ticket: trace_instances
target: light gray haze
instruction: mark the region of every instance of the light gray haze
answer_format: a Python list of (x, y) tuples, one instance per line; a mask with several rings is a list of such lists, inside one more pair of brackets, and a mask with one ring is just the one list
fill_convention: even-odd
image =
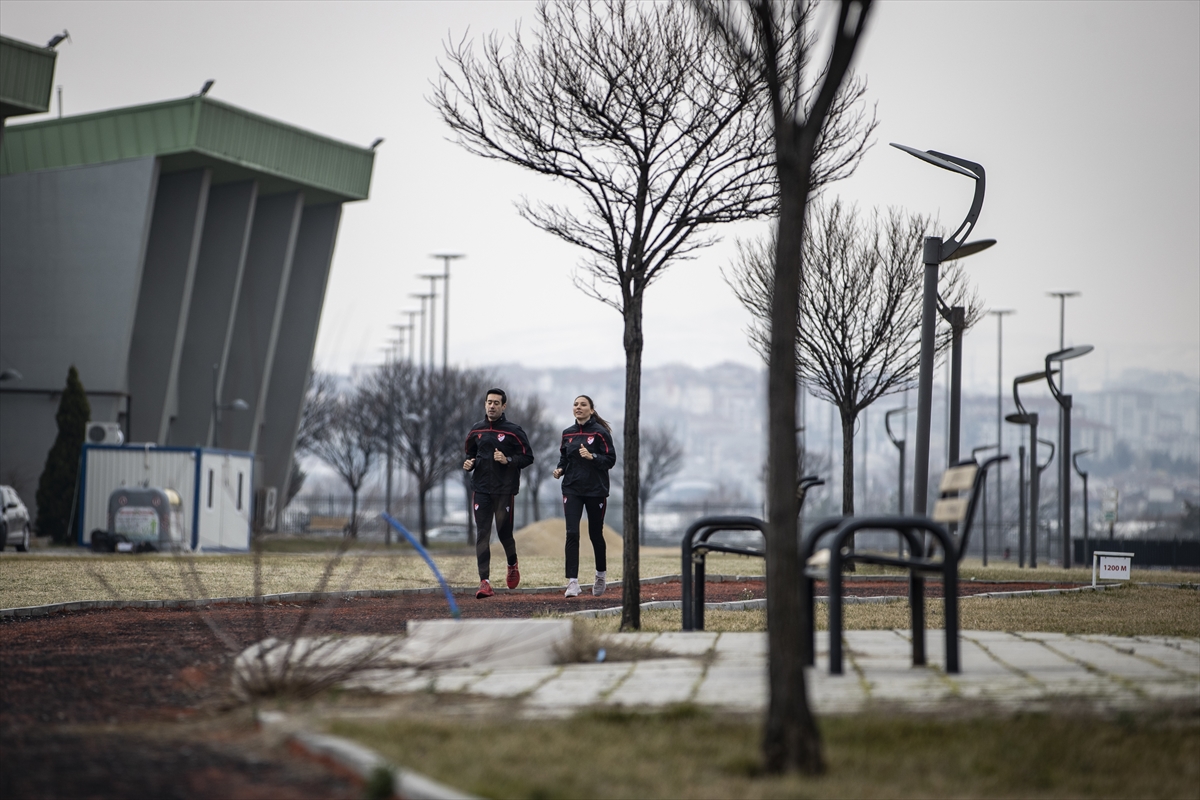
[[(866, 75), (881, 122), (874, 147), (856, 176), (828, 190), (863, 205), (902, 206), (956, 226), (970, 204), (970, 181), (929, 167), (886, 145), (891, 141), (968, 157), (987, 168), (988, 195), (975, 236), (997, 238), (1000, 245), (969, 260), (968, 271), (986, 306), (1016, 309), (1005, 325), (1005, 377), (1039, 368), (1044, 354), (1058, 346), (1058, 304), (1044, 293), (1061, 288), (1083, 292), (1067, 304), (1066, 344), (1092, 343), (1098, 351), (1071, 367), (1071, 382), (1084, 389), (1135, 365), (1200, 375), (1200, 2), (934, 3), (879, 2), (855, 68)], [(215, 78), (212, 96), (274, 118), (364, 146), (382, 136), (369, 201), (346, 205), (317, 344), (317, 366), (336, 371), (379, 360), (411, 292), (428, 290), (417, 275), (440, 267), (428, 255), (445, 249), (468, 254), (452, 270), (450, 359), (464, 365), (520, 362), (532, 366), (610, 367), (623, 363), (619, 315), (576, 290), (571, 277), (581, 254), (518, 218), (512, 201), (520, 194), (571, 196), (546, 180), (470, 155), (454, 144), (426, 99), (447, 37), (477, 36), (532, 23), (532, 3), (37, 2), (5, 0), (0, 29), (7, 35), (41, 45), (66, 27), (73, 39), (58, 46), (57, 79), (68, 115), (186, 96)], [(759, 365), (743, 334), (749, 319), (719, 275), (733, 253), (733, 238), (763, 231), (761, 223), (724, 229), (725, 242), (674, 268), (648, 292), (645, 313), (647, 367), (677, 362), (699, 367), (729, 361)], [(996, 322), (989, 316), (968, 337), (963, 376), (970, 391), (995, 390)]]

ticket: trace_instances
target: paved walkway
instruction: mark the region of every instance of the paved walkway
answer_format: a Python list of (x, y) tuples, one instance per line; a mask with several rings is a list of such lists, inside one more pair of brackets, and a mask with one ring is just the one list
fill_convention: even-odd
[[(909, 631), (853, 631), (845, 633), (846, 675), (828, 675), (828, 635), (818, 636), (818, 666), (809, 672), (809, 699), (816, 713), (849, 713), (884, 704), (923, 711), (970, 701), (988, 708), (1037, 709), (1056, 701), (1081, 701), (1100, 709), (1126, 709), (1163, 703), (1200, 707), (1200, 640), (1166, 637), (1077, 636), (1045, 633), (962, 632), (962, 674), (950, 676), (943, 671), (943, 642), (938, 630), (927, 634), (928, 667), (912, 668)], [(762, 711), (767, 703), (766, 635), (762, 633), (621, 633), (621, 641), (645, 644), (664, 656), (624, 662), (490, 668), (486, 665), (433, 670), (404, 667), (374, 670), (358, 675), (348, 684), (386, 693), (462, 693), (518, 700), (526, 717), (563, 716), (594, 704), (650, 708), (685, 702), (744, 712)]]

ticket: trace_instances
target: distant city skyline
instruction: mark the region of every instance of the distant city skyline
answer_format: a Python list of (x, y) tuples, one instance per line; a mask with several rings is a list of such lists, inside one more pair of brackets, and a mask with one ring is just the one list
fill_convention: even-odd
[[(1000, 245), (964, 263), (985, 307), (1017, 310), (1004, 324), (1004, 377), (1035, 369), (1058, 344), (1059, 305), (1046, 292), (1070, 288), (1083, 293), (1066, 303), (1066, 344), (1094, 343), (1097, 351), (1069, 367), (1069, 388), (1094, 388), (1127, 368), (1171, 369), (1200, 378), (1200, 3), (933, 3), (878, 3), (856, 67), (867, 79), (881, 122), (874, 146), (856, 176), (827, 190), (865, 208), (899, 206), (955, 226), (966, 210), (970, 186), (887, 147), (889, 141), (955, 153), (983, 163), (988, 171), (988, 195), (975, 236), (997, 238)], [(451, 269), (449, 360), (465, 366), (519, 361), (532, 366), (614, 367), (623, 363), (620, 315), (575, 289), (571, 276), (582, 255), (518, 218), (512, 202), (522, 195), (571, 198), (568, 190), (505, 165), (474, 157), (446, 139), (449, 133), (427, 102), (445, 40), (511, 32), (519, 20), (531, 35), (532, 2), (280, 3), (6, 2), (0, 33), (40, 45), (66, 28), (72, 39), (58, 45), (57, 83), (68, 115), (186, 96), (214, 78), (213, 97), (362, 146), (381, 136), (370, 200), (346, 206), (317, 342), (317, 366), (344, 373), (356, 364), (379, 363), (412, 292), (429, 290), (420, 274), (441, 270), (434, 252), (464, 253)], [(735, 238), (761, 234), (768, 225), (757, 223), (712, 230), (723, 242), (676, 266), (647, 293), (645, 364), (705, 367), (725, 362), (762, 366), (744, 336), (750, 320), (720, 276), (733, 255)], [(996, 319), (988, 317), (966, 336), (963, 381), (970, 392), (996, 390)]]

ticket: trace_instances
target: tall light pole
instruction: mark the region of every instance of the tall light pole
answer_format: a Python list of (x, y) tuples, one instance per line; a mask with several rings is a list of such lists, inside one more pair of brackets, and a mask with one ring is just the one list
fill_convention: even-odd
[(436, 284), (445, 277), (441, 274), (423, 274), (419, 277), (430, 280), (430, 297), (431, 295), (429, 310), (430, 314), (429, 321), (430, 342), (429, 343), (429, 367), (432, 372), (435, 368), (436, 338), (436, 303), (437, 293)]
[[(1061, 430), (1059, 447), (1060, 459), (1059, 500), (1060, 521), (1059, 525), (1062, 544), (1062, 569), (1069, 569), (1071, 565), (1070, 514), (1071, 459), (1071, 420), (1072, 396), (1063, 392), (1061, 384), (1061, 371), (1063, 362), (1086, 355), (1094, 349), (1092, 345), (1083, 345), (1071, 348), (1058, 350), (1045, 356), (1045, 369), (1046, 379), (1052, 393), (1060, 408), (1061, 420)], [(1059, 364), (1060, 384), (1056, 384), (1053, 376), (1055, 371), (1050, 366), (1055, 363)]]
[(906, 432), (902, 434), (902, 438), (897, 438), (890, 426), (892, 415), (905, 413), (911, 410), (907, 405), (887, 411), (885, 415), (885, 430), (889, 438), (898, 451), (899, 458), (898, 481), (898, 515), (904, 515), (904, 504)]
[[(1058, 351), (1063, 351), (1065, 347), (1065, 303), (1066, 299), (1077, 297), (1082, 293), (1074, 290), (1048, 291), (1046, 296), (1058, 298), (1060, 303), (1060, 318)], [(1069, 436), (1065, 431), (1064, 415), (1069, 415), (1069, 410), (1065, 410), (1060, 404), (1058, 423), (1058, 445), (1062, 463), (1067, 463), (1071, 460), (1069, 442), (1064, 445), (1064, 435)], [(1059, 377), (1058, 392), (1066, 393), (1065, 380), (1065, 364), (1059, 363)], [(1059, 499), (1060, 509), (1069, 503), (1069, 498), (1065, 502), (1062, 497), (1063, 485), (1060, 480), (1059, 491), (1060, 495)], [(1064, 473), (1060, 464), (1060, 475)], [(1069, 468), (1064, 474), (1070, 475)], [(1068, 566), (1064, 562), (1064, 570)], [(1069, 487), (1069, 479), (1067, 485)]]
[[(1051, 455), (1045, 464), (1038, 464), (1038, 442), (1047, 443), (1038, 438), (1039, 416), (1037, 412), (1028, 412), (1021, 403), (1018, 386), (1046, 379), (1046, 372), (1040, 371), (1019, 376), (1013, 379), (1013, 397), (1017, 412), (1006, 417), (1007, 421), (1014, 424), (1029, 426), (1029, 485), (1028, 489), (1029, 517), (1029, 542), (1030, 568), (1037, 568), (1037, 542), (1040, 496), (1040, 476), (1053, 460), (1055, 446), (1050, 442)], [(1021, 565), (1024, 566), (1024, 536), (1019, 541)]]
[(450, 263), (454, 260), (465, 258), (465, 254), (449, 253), (431, 254), (432, 258), (442, 259), (444, 268), (443, 278), (443, 294), (444, 302), (443, 325), (443, 372), (448, 371), (448, 326)]
[(432, 305), (433, 294), (413, 293), (409, 296), (420, 300), (421, 304), (421, 309), (419, 313), (421, 318), (420, 333), (419, 360), (418, 364), (423, 370), (425, 362), (425, 357), (426, 303), (427, 299)]
[(1083, 449), (1075, 452), (1071, 458), (1076, 472), (1081, 478), (1083, 482), (1083, 525), (1084, 531), (1083, 564), (1087, 564), (1089, 560), (1089, 539), (1090, 535), (1089, 516), (1088, 473), (1080, 468), (1078, 462), (1079, 457), (1093, 453), (1091, 449)]
[[(982, 505), (983, 524), (981, 529), (982, 535), (982, 566), (986, 567), (988, 564), (988, 513), (987, 492), (986, 481), (982, 488), (982, 495), (981, 499)], [(977, 455), (980, 452), (992, 449), (997, 449), (998, 454), (1001, 452), (999, 444), (989, 444), (975, 447), (971, 451), (972, 460), (978, 462)]]
[(952, 258), (962, 258), (981, 251), (994, 244), (995, 240), (984, 240), (967, 243), (966, 239), (975, 226), (983, 204), (986, 181), (984, 168), (976, 163), (935, 151), (923, 151), (893, 143), (892, 146), (934, 166), (969, 177), (975, 181), (972, 204), (965, 219), (949, 239), (944, 241), (941, 237), (926, 237), (924, 244), (924, 277), (918, 400), (917, 438), (914, 469), (914, 495), (913, 510), (915, 514), (926, 516), (928, 505), (929, 448), (932, 400), (939, 271), (942, 263)]
[[(388, 515), (392, 516), (392, 496), (394, 465), (394, 417), (395, 397), (394, 387), (396, 355), (403, 340), (397, 340), (384, 347), (385, 357), (384, 369), (388, 385), (385, 494), (385, 510)], [(391, 541), (391, 533), (390, 526), (385, 526), (385, 546), (390, 547)]]
[(414, 353), (414, 349), (416, 338), (416, 331), (415, 318), (421, 313), (416, 310), (406, 309), (400, 313), (408, 315), (409, 322), (406, 328), (408, 332), (408, 358), (409, 364), (415, 366)]
[[(996, 417), (998, 453), (1003, 453), (1003, 418), (1002, 401), (1003, 395), (1002, 342), (1003, 318), (1016, 312), (1010, 309), (993, 309), (987, 312), (997, 318), (997, 396)], [(1000, 546), (1003, 547), (1006, 536), (1004, 527), (1002, 478), (1001, 469), (1003, 462), (999, 462), (994, 465), (996, 476), (996, 526)]]

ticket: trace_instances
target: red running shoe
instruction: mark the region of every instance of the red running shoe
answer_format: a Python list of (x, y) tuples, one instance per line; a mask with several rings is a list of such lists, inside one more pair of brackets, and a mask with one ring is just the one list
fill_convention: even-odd
[(487, 579), (481, 580), (479, 588), (476, 594), (476, 599), (482, 599), (494, 596), (494, 592)]
[(507, 578), (506, 582), (509, 589), (516, 589), (520, 582), (520, 574), (518, 564), (515, 563), (507, 567)]

